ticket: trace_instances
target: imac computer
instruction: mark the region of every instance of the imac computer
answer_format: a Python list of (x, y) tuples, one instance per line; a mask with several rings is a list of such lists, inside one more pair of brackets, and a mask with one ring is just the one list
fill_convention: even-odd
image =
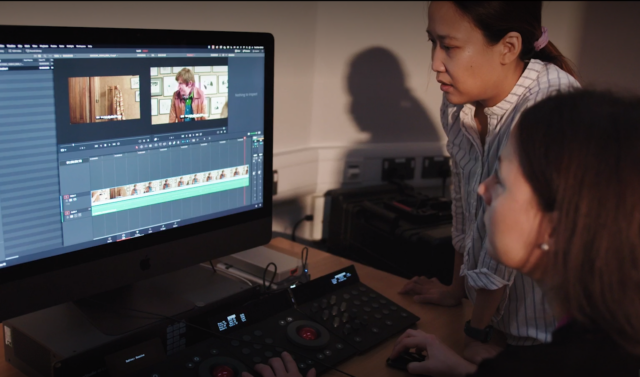
[(130, 301), (151, 300), (167, 315), (174, 315), (194, 305), (169, 294), (140, 289), (142, 282), (160, 278), (212, 259), (269, 243), (271, 236), (272, 212), (271, 187), (273, 128), (274, 38), (269, 33), (22, 26), (0, 26), (0, 321), (92, 297), (125, 295)]

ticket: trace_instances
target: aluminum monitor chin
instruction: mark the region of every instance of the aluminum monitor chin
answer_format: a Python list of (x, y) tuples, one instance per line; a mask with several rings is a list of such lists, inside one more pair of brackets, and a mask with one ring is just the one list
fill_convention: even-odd
[(269, 33), (25, 26), (0, 26), (0, 271), (0, 321), (137, 282), (270, 242), (272, 207), (274, 39)]

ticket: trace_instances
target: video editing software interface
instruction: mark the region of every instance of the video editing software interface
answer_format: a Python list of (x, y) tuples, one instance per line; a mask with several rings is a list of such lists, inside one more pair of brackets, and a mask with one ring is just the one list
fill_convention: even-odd
[(264, 91), (265, 63), (263, 46), (228, 46), (224, 45), (133, 47), (129, 46), (4, 44), (0, 42), (0, 268), (100, 245), (124, 240), (261, 207), (263, 202)]

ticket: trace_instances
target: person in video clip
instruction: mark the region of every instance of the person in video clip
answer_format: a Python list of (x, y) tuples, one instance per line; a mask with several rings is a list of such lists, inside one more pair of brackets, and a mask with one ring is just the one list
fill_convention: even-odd
[(207, 176), (205, 181), (208, 182), (212, 180), (213, 179), (212, 174), (210, 171)]
[[(198, 120), (206, 120), (206, 113), (205, 96), (203, 91), (195, 85), (195, 80), (193, 72), (189, 68), (184, 68), (176, 74), (176, 80), (178, 83), (178, 90), (173, 93), (173, 101), (170, 112), (169, 119), (169, 123)], [(195, 114), (202, 114), (202, 116), (194, 117), (189, 117)]]
[(135, 185), (133, 187), (130, 195), (138, 195), (139, 193), (137, 186), (137, 184), (133, 184)]
[(153, 182), (149, 182), (147, 186), (145, 188), (144, 193), (149, 193), (153, 192), (152, 183)]
[(165, 179), (164, 183), (162, 187), (163, 190), (165, 190), (171, 187), (170, 182), (169, 184), (168, 179)]
[(240, 174), (239, 170), (237, 169), (239, 168), (235, 168), (233, 175), (235, 178), (235, 176), (239, 176)]
[(181, 187), (185, 186), (185, 181), (184, 183), (183, 177), (180, 177), (179, 181), (178, 182), (177, 187)]
[(248, 167), (245, 167), (245, 169), (243, 175), (248, 175)]
[(198, 177), (194, 173), (192, 180), (191, 179), (191, 184), (194, 185), (200, 182)]
[(225, 170), (222, 170), (220, 174), (219, 180), (220, 179), (226, 178)]

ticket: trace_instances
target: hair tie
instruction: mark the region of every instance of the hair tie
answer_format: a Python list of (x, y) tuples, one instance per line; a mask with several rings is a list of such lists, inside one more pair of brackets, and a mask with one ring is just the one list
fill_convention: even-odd
[(539, 40), (534, 43), (535, 51), (539, 51), (540, 50), (546, 46), (549, 40), (548, 36), (547, 29), (546, 27), (542, 26), (542, 35)]

